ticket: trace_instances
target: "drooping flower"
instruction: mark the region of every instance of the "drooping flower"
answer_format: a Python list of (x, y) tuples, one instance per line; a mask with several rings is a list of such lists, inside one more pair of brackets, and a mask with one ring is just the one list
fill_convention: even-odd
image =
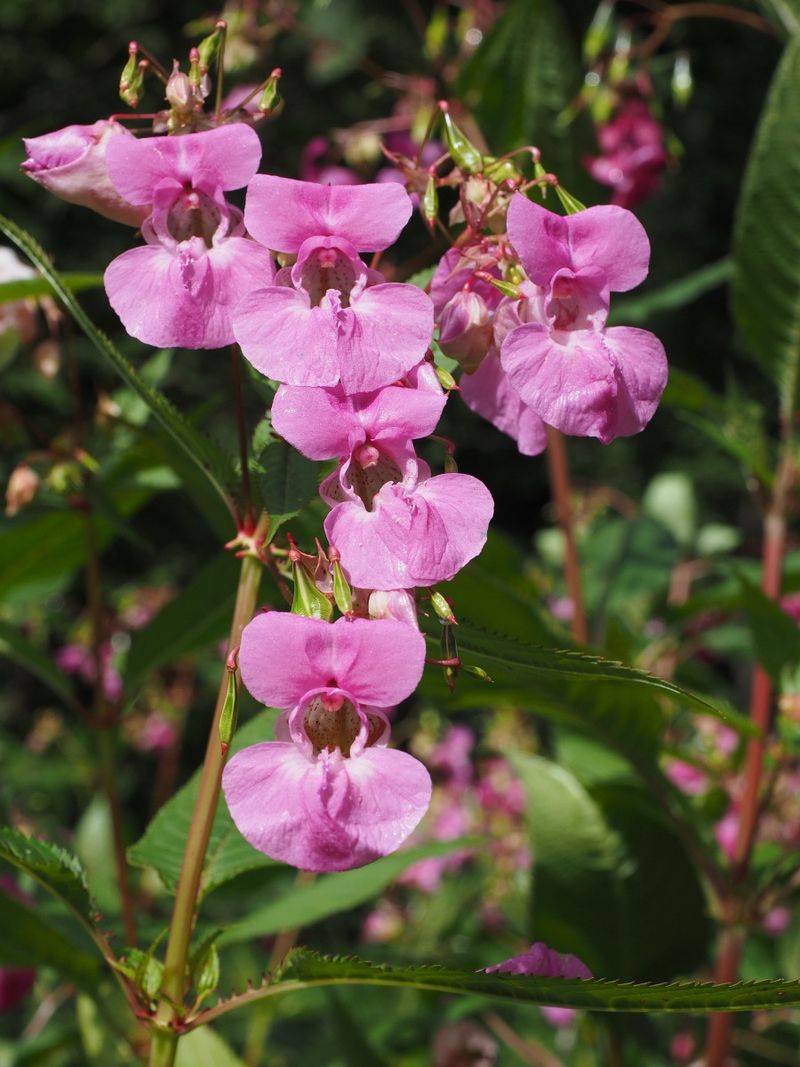
[[(55, 654), (55, 662), (59, 669), (68, 674), (76, 675), (88, 684), (95, 685), (97, 674), (95, 658), (90, 649), (84, 645), (73, 643), (59, 648)], [(100, 646), (100, 669), (103, 692), (108, 701), (115, 702), (121, 698), (123, 690), (123, 680), (113, 661), (113, 649), (111, 643), (107, 641)]]
[(297, 256), (294, 265), (279, 272), (276, 284), (246, 295), (235, 312), (235, 332), (244, 354), (259, 371), (276, 380), (299, 386), (333, 386), (340, 382), (347, 393), (370, 391), (398, 380), (423, 358), (433, 333), (433, 311), (428, 296), (413, 285), (386, 283), (378, 272), (368, 269), (357, 253), (384, 249), (393, 242), (410, 217), (413, 205), (404, 189), (394, 184), (324, 186), (261, 174), (249, 184), (245, 212), (248, 231), (262, 244), (278, 252)]
[(585, 164), (593, 179), (613, 189), (612, 204), (630, 209), (652, 195), (658, 188), (662, 174), (669, 161), (669, 155), (664, 144), (664, 130), (643, 99), (631, 99), (624, 104), (610, 121), (599, 126), (597, 134), (601, 155), (585, 159)]
[(501, 348), (501, 366), (524, 403), (546, 423), (570, 435), (598, 437), (603, 443), (641, 431), (653, 415), (667, 380), (667, 365), (663, 346), (652, 333), (638, 328), (606, 326), (610, 291), (627, 291), (640, 283), (647, 274), (650, 246), (643, 227), (630, 212), (615, 206), (593, 207), (564, 219), (519, 195), (514, 196), (508, 212), (508, 233), (530, 281), (541, 289), (542, 320), (525, 322), (506, 335)]
[(485, 973), (502, 973), (526, 976), (586, 980), (592, 978), (591, 970), (574, 954), (562, 954), (540, 942), (535, 942), (527, 951), (495, 965), (485, 968)]
[(92, 125), (72, 125), (51, 133), (23, 140), (28, 157), (21, 165), (22, 171), (56, 196), (68, 202), (89, 208), (114, 221), (139, 227), (149, 212), (146, 202), (133, 203), (120, 193), (109, 177), (106, 160), (109, 144), (120, 138), (135, 143), (135, 137), (123, 125), (111, 120), (100, 120)]
[(259, 165), (261, 150), (257, 134), (245, 124), (235, 123), (199, 133), (146, 139), (114, 138), (107, 149), (108, 174), (119, 193), (135, 205), (152, 205), (152, 211), (141, 227), (146, 245), (129, 250), (112, 261), (104, 275), (109, 301), (130, 335), (148, 344), (161, 347), (218, 348), (234, 342), (231, 313), (243, 294), (274, 279), (274, 265), (267, 249), (246, 238), (242, 213), (227, 202), (223, 192), (247, 185)]
[(257, 699), (284, 710), (276, 727), (276, 741), (257, 744), (236, 754), (223, 772), (223, 788), (231, 815), (240, 832), (254, 847), (279, 860), (309, 871), (337, 871), (360, 866), (397, 849), (414, 829), (429, 805), (431, 790), (430, 776), (422, 764), (406, 753), (386, 747), (390, 731), (387, 710), (411, 694), (421, 677), (425, 653), (424, 637), (406, 624), (389, 620), (339, 619), (334, 623), (272, 611), (256, 617), (243, 631), (239, 662), (244, 684)]
[(427, 477), (427, 468), (420, 460), (408, 465), (403, 481), (385, 481), (376, 492), (371, 484), (360, 495), (352, 488), (346, 499), (334, 506), (324, 522), (327, 539), (340, 553), (343, 567), (352, 585), (377, 590), (408, 589), (448, 580), (483, 549), (493, 509), (493, 499), (484, 484), (470, 475), (449, 474)]

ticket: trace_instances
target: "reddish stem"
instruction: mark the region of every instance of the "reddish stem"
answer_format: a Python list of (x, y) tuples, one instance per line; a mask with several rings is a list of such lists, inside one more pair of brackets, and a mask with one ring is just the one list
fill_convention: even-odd
[(566, 445), (563, 435), (557, 429), (547, 426), (547, 457), (550, 482), (559, 525), (564, 538), (565, 556), (565, 576), (568, 593), (573, 605), (571, 628), (574, 639), (581, 644), (588, 644), (588, 630), (582, 594), (579, 557), (574, 532), (571, 499), (571, 486)]

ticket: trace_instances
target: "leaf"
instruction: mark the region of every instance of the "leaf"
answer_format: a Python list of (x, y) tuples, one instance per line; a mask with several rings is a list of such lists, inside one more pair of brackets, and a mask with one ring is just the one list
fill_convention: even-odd
[(4, 892), (0, 890), (0, 927), (4, 931), (0, 941), (0, 965), (15, 967), (52, 967), (65, 979), (72, 981), (86, 989), (93, 989), (99, 977), (99, 960), (69, 939), (41, 915)]
[(758, 5), (777, 31), (784, 37), (798, 34), (800, 30), (800, 3), (796, 0), (758, 0)]
[(307, 459), (283, 440), (274, 440), (264, 449), (259, 458), (259, 464), (264, 473), (258, 479), (264, 505), (270, 516), (269, 540), (274, 537), (279, 527), (296, 515), (312, 501), (318, 498), (318, 465)]
[(40, 650), (17, 628), (0, 620), (0, 655), (4, 656), (23, 667), (45, 684), (68, 706), (74, 707), (76, 703), (75, 697), (68, 677), (60, 671), (51, 657)]
[(490, 138), (492, 152), (499, 154), (533, 142), (542, 150), (544, 164), (549, 170), (561, 171), (562, 181), (566, 180), (563, 171), (573, 154), (565, 143), (567, 130), (558, 127), (558, 118), (578, 87), (579, 79), (577, 57), (559, 6), (549, 0), (512, 0), (462, 69), (457, 86), (458, 95), (474, 108), (479, 125)]
[(320, 876), (308, 885), (292, 887), (284, 896), (251, 911), (244, 920), (227, 928), (219, 938), (219, 944), (224, 945), (250, 941), (254, 938), (310, 925), (339, 912), (349, 910), (379, 895), (407, 868), (417, 861), (433, 856), (442, 856), (465, 846), (464, 839), (444, 842), (433, 842), (399, 851), (358, 869)]
[(90, 926), (95, 910), (89, 892), (84, 871), (78, 859), (58, 846), (36, 838), (28, 837), (13, 828), (0, 827), (0, 857), (29, 874), (69, 908), (81, 921)]
[(676, 310), (683, 307), (728, 281), (732, 273), (732, 263), (728, 257), (705, 266), (675, 281), (640, 295), (616, 300), (608, 318), (609, 325), (643, 325), (657, 312)]
[(552, 649), (526, 643), (511, 637), (491, 632), (466, 619), (460, 619), (456, 635), (462, 657), (486, 669), (495, 682), (504, 686), (529, 686), (540, 681), (548, 682), (554, 679), (574, 678), (639, 687), (663, 694), (706, 713), (721, 715), (719, 709), (703, 697), (683, 689), (674, 683), (633, 667), (577, 651)]
[(739, 1012), (770, 1010), (800, 1005), (800, 981), (774, 980), (728, 984), (676, 982), (658, 984), (623, 982), (612, 980), (579, 980), (549, 979), (465, 971), (443, 967), (394, 967), (373, 964), (354, 958), (320, 956), (306, 949), (293, 949), (275, 982), (224, 1002), (202, 1014), (201, 1020), (214, 1018), (268, 997), (302, 989), (341, 984), (394, 987), (408, 987), (445, 993), (472, 994), (530, 1004), (551, 1005), (609, 1012), (680, 1012), (703, 1013), (724, 1011)]
[(228, 457), (189, 423), (162, 393), (146, 382), (127, 359), (93, 323), (50, 262), (45, 252), (31, 236), (7, 218), (0, 216), (0, 228), (31, 260), (99, 352), (106, 358), (134, 392), (141, 397), (166, 431), (211, 483), (228, 508), (233, 510), (227, 486), (235, 482), (235, 473)]
[[(172, 797), (157, 813), (138, 842), (128, 849), (128, 859), (133, 865), (154, 867), (167, 889), (174, 890), (180, 873), (184, 849), (193, 813), (201, 773), (199, 769), (187, 784)], [(206, 895), (244, 871), (276, 865), (275, 861), (252, 848), (234, 826), (223, 799), (221, 797), (213, 823), (202, 878), (202, 893)], [(237, 732), (231, 747), (231, 754), (272, 734), (272, 729), (277, 712), (268, 709), (261, 712)]]
[(800, 99), (796, 90), (800, 80), (800, 37), (793, 37), (788, 43), (773, 80), (750, 153), (739, 202), (734, 235), (732, 300), (734, 315), (760, 367), (778, 388), (782, 409), (789, 414), (797, 407), (800, 378)]
[[(55, 296), (59, 293), (45, 277), (22, 279), (0, 283), (0, 304), (24, 299), (37, 298), (44, 296)], [(103, 274), (97, 273), (66, 272), (61, 275), (62, 282), (73, 292), (103, 287)]]
[(518, 752), (510, 760), (525, 788), (534, 856), (531, 937), (580, 956), (595, 974), (634, 979), (668, 978), (690, 971), (704, 961), (711, 931), (702, 890), (693, 865), (677, 835), (642, 787), (630, 781), (603, 781), (586, 790), (568, 770), (548, 760)]
[(229, 553), (216, 556), (199, 568), (192, 579), (173, 600), (166, 604), (146, 626), (134, 634), (125, 664), (124, 677), (126, 688), (131, 693), (149, 673), (182, 657), (205, 648), (224, 636), (228, 625), (235, 596), (238, 562)]
[(742, 591), (742, 603), (755, 645), (757, 659), (767, 672), (775, 685), (780, 691), (783, 669), (800, 663), (800, 627), (780, 606), (744, 575), (739, 572), (738, 577)]
[(222, 1037), (208, 1027), (202, 1027), (182, 1036), (178, 1043), (175, 1067), (244, 1067), (243, 1062), (234, 1053)]

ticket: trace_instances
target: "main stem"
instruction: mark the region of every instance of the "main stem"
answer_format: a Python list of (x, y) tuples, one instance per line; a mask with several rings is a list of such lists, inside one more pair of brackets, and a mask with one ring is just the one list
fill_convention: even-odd
[(571, 485), (565, 440), (560, 431), (547, 426), (547, 460), (552, 494), (556, 509), (558, 522), (564, 539), (565, 557), (565, 574), (567, 589), (573, 608), (571, 626), (574, 639), (581, 644), (588, 644), (588, 630), (582, 592), (579, 557), (574, 532), (571, 498)]
[[(181, 1008), (186, 990), (187, 962), (200, 882), (209, 839), (220, 793), (222, 773), (225, 761), (219, 735), (219, 722), (226, 694), (228, 672), (224, 668), (222, 675), (197, 795), (185, 848), (168, 938), (159, 1006), (156, 1016), (150, 1054), (150, 1067), (173, 1067), (179, 1034), (172, 1026)], [(228, 654), (239, 645), (242, 631), (254, 614), (261, 577), (262, 564), (258, 559), (248, 556), (243, 559), (228, 643)], [(264, 538), (268, 528), (268, 516), (263, 513), (255, 532), (256, 539)]]
[[(737, 979), (745, 932), (739, 928), (738, 887), (746, 877), (758, 825), (765, 750), (771, 725), (772, 687), (768, 674), (761, 665), (755, 665), (751, 687), (750, 716), (758, 731), (747, 743), (743, 788), (739, 812), (739, 824), (733, 864), (733, 883), (727, 899), (721, 901), (723, 929), (715, 973), (715, 982), (732, 982)], [(762, 553), (762, 590), (771, 600), (778, 600), (781, 592), (783, 564), (786, 545), (786, 511), (795, 473), (790, 412), (783, 420), (782, 446), (769, 507), (765, 517)], [(727, 1014), (714, 1014), (709, 1021), (706, 1067), (723, 1067), (727, 1059), (734, 1016)]]

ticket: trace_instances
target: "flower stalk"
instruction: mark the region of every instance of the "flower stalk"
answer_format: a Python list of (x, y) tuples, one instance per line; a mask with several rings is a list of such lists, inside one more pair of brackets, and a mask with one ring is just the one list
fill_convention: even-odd
[[(198, 790), (178, 883), (172, 920), (169, 931), (159, 1006), (156, 1015), (150, 1054), (150, 1067), (173, 1067), (179, 1034), (174, 1024), (179, 1020), (186, 988), (188, 955), (203, 867), (219, 796), (221, 779), (226, 755), (220, 742), (219, 727), (228, 687), (228, 671), (226, 665), (223, 670)], [(243, 558), (228, 643), (228, 654), (239, 645), (242, 631), (255, 611), (262, 570), (262, 563), (252, 555)], [(255, 537), (263, 538), (268, 530), (269, 516), (263, 512), (256, 527)]]

